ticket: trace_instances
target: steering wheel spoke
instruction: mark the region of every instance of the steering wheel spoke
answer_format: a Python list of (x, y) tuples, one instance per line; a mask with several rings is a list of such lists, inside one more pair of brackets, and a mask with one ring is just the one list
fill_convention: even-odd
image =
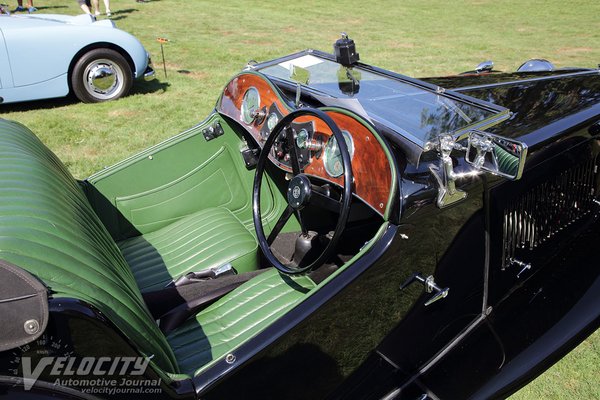
[(270, 233), (268, 239), (267, 237), (267, 242), (270, 246), (281, 231), (291, 216), (294, 212), (294, 209), (288, 205), (283, 212)]
[(311, 194), (310, 204), (333, 212), (339, 213), (341, 210), (342, 204), (340, 201), (333, 198), (326, 193), (319, 191), (320, 187), (313, 185), (313, 190)]
[(302, 168), (299, 161), (298, 147), (295, 139), (293, 133), (293, 129), (287, 126), (286, 131), (286, 137), (287, 139), (293, 176), (297, 176), (302, 172)]

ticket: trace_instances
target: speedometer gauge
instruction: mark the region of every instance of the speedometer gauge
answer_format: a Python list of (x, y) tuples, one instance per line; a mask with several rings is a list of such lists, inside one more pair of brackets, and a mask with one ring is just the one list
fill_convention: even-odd
[[(326, 172), (332, 177), (336, 178), (342, 175), (344, 171), (344, 166), (339, 146), (334, 136), (331, 136), (326, 145), (324, 152), (323, 161)], [(354, 146), (352, 137), (349, 132), (344, 130), (342, 133), (349, 151), (350, 157), (352, 159), (354, 152)]]
[(306, 129), (303, 128), (297, 133), (296, 138), (296, 144), (298, 148), (302, 149), (306, 149), (308, 146), (309, 140), (310, 140), (308, 132)]
[(268, 117), (267, 120), (267, 126), (269, 130), (269, 132), (272, 132), (279, 120), (279, 119), (278, 115), (274, 112), (271, 112)]
[(246, 124), (250, 124), (254, 121), (256, 114), (260, 107), (260, 95), (258, 91), (255, 87), (250, 87), (245, 92), (242, 100), (241, 109), (241, 118)]

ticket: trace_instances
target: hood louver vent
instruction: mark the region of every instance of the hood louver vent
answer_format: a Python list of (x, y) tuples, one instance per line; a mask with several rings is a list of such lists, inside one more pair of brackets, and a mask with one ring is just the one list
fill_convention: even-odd
[(591, 159), (574, 167), (535, 187), (509, 204), (504, 211), (503, 220), (503, 246), (502, 269), (509, 267), (515, 258), (515, 252), (519, 249), (533, 250), (576, 221), (600, 208), (595, 198), (597, 164)]

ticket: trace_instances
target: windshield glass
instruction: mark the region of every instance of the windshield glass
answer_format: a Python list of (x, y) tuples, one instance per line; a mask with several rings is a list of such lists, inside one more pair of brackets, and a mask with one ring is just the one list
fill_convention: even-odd
[(359, 108), (371, 119), (381, 123), (423, 147), (429, 142), (433, 142), (439, 134), (451, 134), (470, 128), (482, 128), (495, 124), (490, 122), (499, 112), (476, 104), (461, 101), (429, 89), (360, 67), (347, 68), (333, 61), (310, 54), (304, 54), (291, 59), (256, 68), (265, 74), (280, 79), (305, 85), (322, 93), (342, 101), (327, 104), (344, 106), (343, 101), (352, 100), (359, 102), (361, 106), (347, 107), (355, 110)]

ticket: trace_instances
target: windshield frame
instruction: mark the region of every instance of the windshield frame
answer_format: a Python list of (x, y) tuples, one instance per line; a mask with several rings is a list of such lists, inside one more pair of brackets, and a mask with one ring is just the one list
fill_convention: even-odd
[[(466, 136), (467, 132), (475, 129), (484, 130), (505, 120), (510, 117), (510, 110), (498, 105), (460, 93), (445, 89), (439, 86), (424, 81), (370, 65), (358, 62), (354, 67), (385, 78), (398, 81), (444, 98), (486, 111), (492, 115), (482, 120), (468, 124), (449, 133), (457, 140), (461, 140)], [(274, 81), (289, 86), (294, 86), (300, 85), (303, 92), (307, 92), (318, 99), (328, 98), (332, 99), (345, 100), (340, 97), (333, 96), (316, 88), (294, 80), (274, 76), (261, 70), (307, 55), (312, 56), (336, 63), (334, 55), (317, 50), (308, 49), (266, 62), (248, 64), (246, 70), (255, 70), (264, 74)], [(436, 143), (431, 141), (426, 141), (397, 125), (371, 114), (362, 115), (375, 123), (385, 126), (397, 135), (407, 139), (425, 151), (433, 149)]]

